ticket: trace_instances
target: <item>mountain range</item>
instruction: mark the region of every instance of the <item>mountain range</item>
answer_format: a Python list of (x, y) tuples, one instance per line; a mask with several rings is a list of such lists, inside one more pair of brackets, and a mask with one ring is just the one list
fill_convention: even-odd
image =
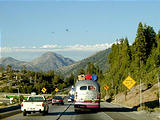
[(53, 52), (47, 52), (43, 54), (39, 57), (35, 59), (30, 62), (20, 61), (15, 59), (11, 57), (1, 58), (0, 61), (0, 65), (1, 65), (5, 67), (7, 67), (7, 65), (11, 65), (12, 67), (12, 69), (16, 69), (21, 70), (24, 65), (26, 68), (26, 69), (34, 71), (38, 71), (42, 70), (43, 71), (56, 70), (60, 68), (61, 67), (70, 65), (76, 62), (71, 59), (67, 58), (66, 58), (60, 55)]
[(104, 71), (108, 69), (109, 67), (109, 65), (107, 63), (107, 57), (109, 53), (111, 50), (111, 48), (98, 52), (91, 56), (80, 61), (76, 62), (75, 63), (68, 66), (65, 66), (59, 69), (58, 68), (58, 72), (64, 75), (64, 76), (69, 75), (72, 73), (75, 74), (79, 73), (78, 72), (81, 68), (84, 69), (87, 67), (87, 63), (90, 62), (94, 64), (94, 65), (99, 67), (100, 70)]
[(11, 57), (1, 58), (0, 59), (0, 65), (5, 67), (6, 69), (7, 65), (11, 65), (13, 70), (14, 69), (21, 70), (23, 66), (25, 66), (27, 70), (36, 71), (41, 71), (39, 70), (45, 71), (54, 70), (64, 75), (68, 75), (71, 73), (72, 73), (76, 74), (79, 69), (84, 68), (86, 67), (88, 62), (90, 62), (94, 64), (95, 66), (99, 66), (100, 70), (104, 71), (105, 70), (108, 68), (107, 59), (108, 54), (111, 50), (110, 48), (99, 52), (89, 57), (84, 59), (77, 62), (76, 62), (73, 60), (72, 59), (63, 57), (63, 56), (53, 52), (47, 52), (43, 54), (39, 57), (35, 59), (30, 62), (22, 61), (17, 60)]

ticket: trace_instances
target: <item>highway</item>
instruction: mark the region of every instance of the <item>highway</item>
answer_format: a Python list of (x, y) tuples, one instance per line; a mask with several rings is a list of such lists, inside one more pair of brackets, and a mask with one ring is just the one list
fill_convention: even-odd
[(43, 117), (41, 113), (33, 113), (26, 116), (22, 116), (24, 115), (21, 113), (14, 115), (4, 119), (2, 120), (156, 120), (154, 117), (149, 114), (148, 114), (145, 112), (140, 112), (134, 111), (131, 109), (122, 107), (118, 105), (105, 102), (101, 102), (101, 108), (99, 111), (95, 112), (86, 112), (88, 111), (78, 113), (74, 112), (74, 107), (73, 103), (67, 103), (66, 101), (64, 105), (49, 105), (49, 113)]

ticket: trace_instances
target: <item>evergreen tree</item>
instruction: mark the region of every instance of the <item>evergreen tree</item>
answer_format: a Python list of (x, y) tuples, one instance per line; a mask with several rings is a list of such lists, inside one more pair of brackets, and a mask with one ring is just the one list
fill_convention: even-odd
[(146, 49), (147, 53), (146, 51), (147, 58), (150, 54), (151, 50), (155, 47), (156, 47), (156, 34), (153, 28), (153, 27), (145, 25), (144, 28), (144, 32), (147, 45), (146, 44)]
[(160, 52), (160, 29), (159, 31), (156, 38), (157, 46), (158, 52)]
[(89, 62), (88, 62), (87, 66), (86, 73), (91, 74), (95, 74), (96, 73), (96, 69), (93, 63)]
[(83, 70), (82, 68), (78, 71), (78, 75), (85, 74), (84, 68)]
[(0, 65), (0, 72), (3, 72), (5, 70), (3, 66)]
[(136, 62), (137, 62), (139, 67), (140, 67), (140, 62), (141, 62), (145, 63), (147, 59), (147, 48), (146, 50), (147, 46), (147, 43), (145, 35), (145, 31), (143, 26), (141, 22), (140, 22), (138, 26), (137, 33), (137, 34), (134, 44), (133, 42), (134, 52), (133, 50), (134, 54), (133, 52)]

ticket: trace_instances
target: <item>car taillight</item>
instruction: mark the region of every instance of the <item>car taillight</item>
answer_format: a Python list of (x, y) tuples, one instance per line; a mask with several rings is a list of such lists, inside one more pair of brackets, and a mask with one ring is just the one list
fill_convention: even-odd
[(21, 104), (21, 107), (23, 107), (23, 104)]
[(44, 107), (44, 103), (42, 103), (42, 107)]

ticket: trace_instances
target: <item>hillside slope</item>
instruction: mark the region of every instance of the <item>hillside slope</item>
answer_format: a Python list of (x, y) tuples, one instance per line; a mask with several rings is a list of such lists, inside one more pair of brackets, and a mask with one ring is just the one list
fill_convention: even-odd
[[(128, 90), (127, 94), (125, 97), (125, 93), (120, 93), (115, 96), (113, 101), (111, 102), (121, 104), (126, 106), (133, 107), (138, 107), (140, 104), (140, 92), (139, 88), (140, 88), (138, 84), (137, 86), (133, 87), (130, 91)], [(144, 105), (150, 108), (158, 107), (158, 84), (154, 84), (151, 88), (147, 89), (148, 88), (144, 85), (142, 85), (142, 101), (143, 105)]]
[(111, 50), (110, 48), (99, 52), (98, 52), (95, 54), (87, 58), (77, 62), (71, 65), (64, 67), (61, 68), (56, 71), (59, 72), (64, 75), (66, 76), (67, 74), (67, 76), (71, 74), (71, 73), (76, 74), (77, 74), (78, 70), (82, 69), (81, 68), (85, 69), (87, 65), (88, 62), (90, 62), (94, 64), (94, 65), (99, 67), (100, 70), (105, 71), (109, 67), (107, 63), (107, 58), (108, 54)]
[(31, 70), (38, 71), (38, 69), (33, 67), (31, 63), (30, 62), (20, 61), (15, 59), (11, 57), (7, 57), (3, 58), (0, 58), (0, 65), (6, 68), (9, 64), (12, 68), (13, 69), (17, 70), (21, 70), (24, 65), (27, 69)]

